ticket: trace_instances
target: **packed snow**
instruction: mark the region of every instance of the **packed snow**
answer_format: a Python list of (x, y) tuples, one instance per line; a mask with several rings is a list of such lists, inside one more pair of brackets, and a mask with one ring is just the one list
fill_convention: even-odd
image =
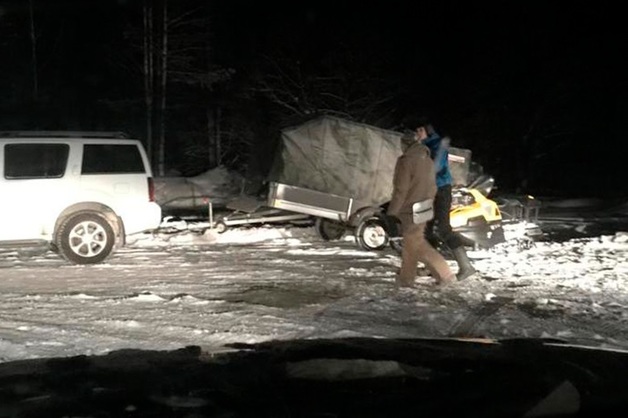
[(431, 277), (418, 277), (416, 289), (395, 289), (394, 278), (401, 259), (394, 250), (366, 251), (359, 248), (351, 234), (334, 243), (321, 240), (311, 226), (267, 225), (235, 229), (219, 234), (205, 224), (167, 218), (161, 233), (141, 234), (101, 265), (73, 266), (51, 252), (4, 251), (0, 260), (0, 357), (3, 362), (21, 359), (99, 354), (126, 348), (168, 350), (196, 344), (209, 351), (225, 350), (227, 344), (239, 342), (250, 343), (279, 340), (360, 336), (381, 338), (436, 337), (488, 338), (543, 337), (608, 347), (628, 347), (628, 234), (623, 233), (555, 242), (532, 242), (524, 235), (526, 224), (507, 226), (507, 242), (491, 249), (468, 252), (480, 274), (449, 287), (437, 288)]

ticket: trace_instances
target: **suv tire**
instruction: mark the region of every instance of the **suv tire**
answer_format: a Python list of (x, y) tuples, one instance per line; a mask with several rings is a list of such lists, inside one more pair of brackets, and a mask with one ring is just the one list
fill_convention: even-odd
[(99, 214), (92, 212), (81, 212), (67, 217), (60, 226), (56, 245), (60, 253), (67, 259), (72, 262), (79, 264), (93, 264), (101, 262), (111, 254), (115, 243), (115, 235), (111, 226), (107, 220)]

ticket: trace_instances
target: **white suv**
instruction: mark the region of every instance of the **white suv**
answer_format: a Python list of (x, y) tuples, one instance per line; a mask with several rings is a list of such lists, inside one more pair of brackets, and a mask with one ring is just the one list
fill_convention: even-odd
[(120, 133), (79, 132), (0, 132), (0, 246), (21, 246), (39, 243), (49, 245), (71, 262), (79, 264), (91, 264), (101, 262), (126, 241), (126, 235), (156, 229), (161, 223), (161, 208), (155, 201), (152, 174), (146, 153), (140, 141), (128, 138)]

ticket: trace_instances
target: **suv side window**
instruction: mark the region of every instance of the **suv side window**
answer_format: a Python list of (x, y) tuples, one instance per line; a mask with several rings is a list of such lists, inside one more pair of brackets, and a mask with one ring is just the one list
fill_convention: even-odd
[(82, 174), (120, 174), (143, 173), (145, 172), (144, 164), (138, 147), (134, 145), (93, 144), (85, 144), (83, 153)]
[(43, 144), (30, 143), (26, 144), (9, 144), (5, 145), (5, 153), (4, 164), (5, 170), (4, 175), (6, 179), (26, 179), (49, 178), (61, 178), (65, 173), (69, 152), (69, 146), (66, 144)]

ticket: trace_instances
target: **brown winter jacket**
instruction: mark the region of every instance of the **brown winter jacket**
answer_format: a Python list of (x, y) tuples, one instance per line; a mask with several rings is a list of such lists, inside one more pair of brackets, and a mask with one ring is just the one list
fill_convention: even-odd
[(393, 195), (388, 207), (387, 214), (399, 218), (403, 226), (412, 224), (412, 205), (417, 202), (432, 198), (433, 199), (437, 190), (434, 171), (434, 165), (428, 148), (419, 142), (415, 142), (398, 159), (396, 163), (393, 181)]

